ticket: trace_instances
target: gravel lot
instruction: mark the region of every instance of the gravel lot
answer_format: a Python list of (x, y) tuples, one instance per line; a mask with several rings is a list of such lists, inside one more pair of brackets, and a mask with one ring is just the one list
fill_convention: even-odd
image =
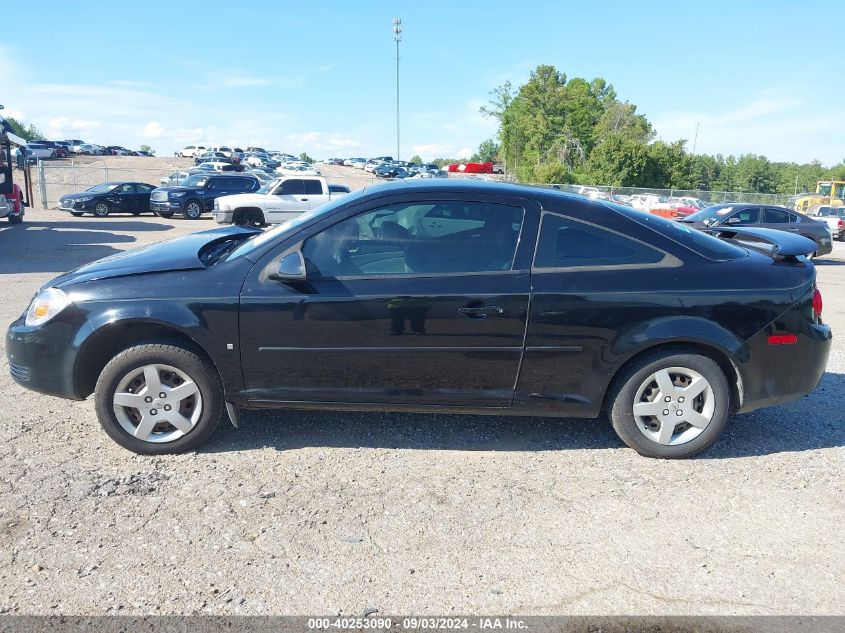
[[(623, 446), (607, 425), (592, 421), (422, 415), (273, 412), (245, 413), (240, 430), (224, 424), (202, 453), (163, 458), (138, 457), (118, 447), (99, 430), (91, 402), (70, 402), (30, 393), (11, 382), (4, 352), (0, 374), (0, 612), (35, 614), (190, 614), (358, 614), (377, 608), (379, 614), (463, 613), (582, 614), (843, 614), (845, 417), (845, 347), (839, 337), (821, 388), (801, 402), (732, 418), (722, 439), (699, 459), (675, 462), (644, 459)], [(166, 221), (149, 217), (73, 218), (60, 212), (35, 210), (21, 227), (0, 223), (0, 321), (11, 323), (40, 285), (58, 273), (115, 252), (211, 226), (213, 222)], [(845, 329), (845, 244), (836, 243), (834, 255), (817, 266), (827, 319), (839, 333)]]

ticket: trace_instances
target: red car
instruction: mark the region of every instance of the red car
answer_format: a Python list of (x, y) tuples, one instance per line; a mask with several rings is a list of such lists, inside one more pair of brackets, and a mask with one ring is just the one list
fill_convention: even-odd
[(478, 173), (492, 174), (494, 171), (492, 162), (475, 163), (471, 163), (451, 164), (447, 167), (449, 172)]

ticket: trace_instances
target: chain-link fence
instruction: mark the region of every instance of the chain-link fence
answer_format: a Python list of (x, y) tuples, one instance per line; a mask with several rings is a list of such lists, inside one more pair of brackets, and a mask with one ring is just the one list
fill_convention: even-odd
[[(155, 186), (165, 185), (172, 174), (189, 171), (195, 167), (192, 159), (176, 158), (108, 157), (103, 159), (88, 158), (63, 160), (41, 161), (32, 169), (35, 200), (44, 208), (56, 208), (62, 196), (83, 191), (95, 185), (111, 181), (127, 181), (142, 182)], [(379, 181), (374, 175), (346, 167), (320, 166), (321, 173), (333, 184), (343, 184), (354, 190)]]
[(766, 194), (750, 192), (739, 192), (644, 188), (627, 187), (595, 186), (561, 185), (560, 188), (571, 192), (589, 195), (593, 192), (600, 192), (610, 197), (631, 198), (637, 197), (644, 198), (654, 198), (663, 203), (677, 201), (682, 198), (688, 198), (700, 200), (707, 203), (716, 204), (731, 202), (768, 204), (780, 206), (790, 206), (792, 196), (784, 194)]
[[(66, 160), (40, 161), (32, 171), (35, 199), (45, 208), (55, 208), (63, 195), (79, 192), (101, 183), (118, 180), (143, 182), (156, 186), (166, 184), (171, 174), (188, 171), (194, 167), (194, 160), (182, 158), (106, 157), (84, 157)], [(761, 203), (792, 207), (790, 196), (786, 195), (737, 192), (575, 185), (547, 185), (563, 190), (595, 197), (608, 198), (646, 210), (674, 204), (684, 204), (683, 198), (696, 199), (711, 204), (730, 202)], [(347, 167), (320, 165), (321, 172), (331, 183), (345, 185), (354, 190), (382, 180), (367, 172)], [(455, 174), (448, 175), (455, 178), (482, 178), (492, 180), (511, 180), (506, 176)]]

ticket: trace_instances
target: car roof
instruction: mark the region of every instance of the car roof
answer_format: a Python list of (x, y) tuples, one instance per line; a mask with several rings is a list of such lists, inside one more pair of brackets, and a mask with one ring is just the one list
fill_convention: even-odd
[(509, 195), (517, 197), (527, 197), (539, 200), (546, 199), (555, 201), (566, 200), (581, 203), (599, 203), (583, 196), (543, 186), (531, 185), (524, 185), (487, 180), (451, 179), (421, 179), (413, 182), (407, 181), (394, 181), (369, 185), (364, 188), (365, 193), (395, 192), (422, 193), (430, 192), (455, 193), (469, 193)]

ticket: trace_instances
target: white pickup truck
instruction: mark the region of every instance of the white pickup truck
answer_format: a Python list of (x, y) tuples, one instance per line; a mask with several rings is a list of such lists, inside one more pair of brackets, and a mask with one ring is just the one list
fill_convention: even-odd
[(212, 215), (215, 221), (222, 224), (234, 224), (259, 226), (267, 224), (278, 224), (348, 193), (350, 189), (341, 185), (330, 185), (323, 177), (305, 176), (287, 176), (274, 179), (252, 194), (241, 194), (219, 197), (215, 201)]
[(827, 223), (830, 229), (832, 238), (841, 241), (845, 241), (845, 206), (831, 206), (825, 205), (817, 208), (814, 212), (812, 211), (808, 214), (816, 220)]

